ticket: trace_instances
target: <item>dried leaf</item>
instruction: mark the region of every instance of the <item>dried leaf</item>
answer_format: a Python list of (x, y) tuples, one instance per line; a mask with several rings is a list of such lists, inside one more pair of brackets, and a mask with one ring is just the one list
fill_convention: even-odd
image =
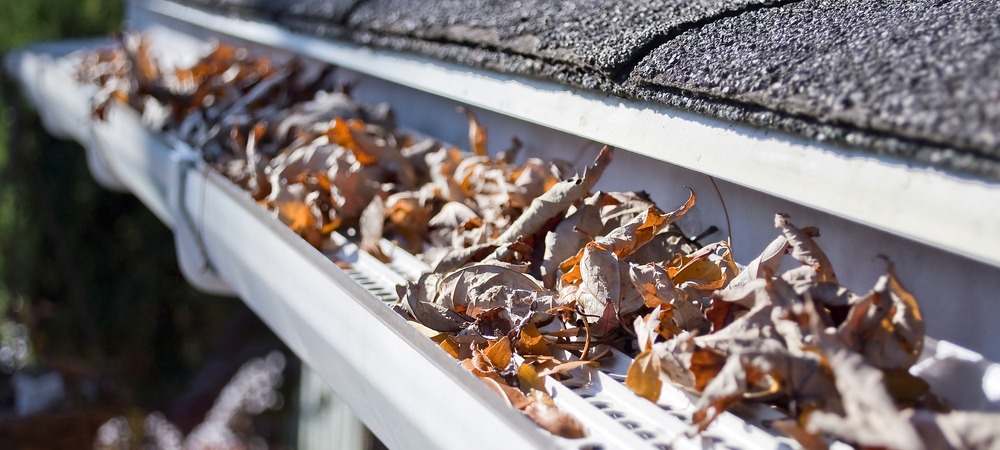
[(661, 372), (660, 359), (653, 350), (652, 348), (648, 348), (635, 357), (628, 370), (625, 382), (626, 386), (630, 389), (637, 395), (655, 403), (659, 398), (662, 386), (662, 382), (659, 377)]
[(357, 138), (359, 134), (363, 133), (363, 124), (352, 118), (350, 122), (338, 117), (333, 120), (326, 134), (330, 142), (336, 144), (349, 150), (353, 153), (358, 162), (364, 166), (371, 166), (379, 162), (377, 156), (368, 152), (358, 143)]
[(826, 344), (827, 359), (834, 374), (836, 387), (841, 397), (844, 411), (844, 415), (823, 411), (815, 411), (808, 417), (807, 430), (811, 432), (824, 432), (864, 446), (873, 447), (920, 449), (924, 448), (921, 438), (914, 427), (900, 414), (884, 387), (882, 372), (866, 364), (861, 356), (832, 344)]
[(837, 333), (841, 340), (850, 348), (863, 354), (868, 363), (884, 369), (906, 369), (914, 364), (923, 347), (924, 327), (920, 311), (913, 296), (898, 282), (890, 265), (886, 273), (877, 281), (873, 291), (852, 306), (845, 321), (839, 326)]
[(434, 302), (449, 310), (463, 310), (474, 316), (477, 312), (501, 308), (504, 314), (512, 322), (522, 323), (545, 320), (549, 317), (545, 312), (556, 305), (556, 300), (552, 293), (540, 287), (537, 281), (529, 276), (505, 266), (483, 264), (465, 267), (442, 277), (437, 284)]
[(587, 433), (583, 425), (578, 422), (575, 418), (559, 410), (552, 401), (550, 397), (542, 391), (534, 390), (531, 393), (532, 402), (528, 407), (524, 409), (524, 413), (544, 429), (555, 435), (570, 439), (577, 439), (586, 437)]
[(533, 200), (530, 206), (495, 240), (496, 244), (512, 242), (522, 236), (531, 236), (537, 233), (549, 220), (562, 214), (577, 201), (587, 195), (600, 178), (604, 170), (611, 162), (613, 153), (610, 147), (605, 147), (601, 151), (593, 164), (587, 167), (582, 177), (576, 177), (556, 184), (541, 196)]
[(776, 274), (782, 259), (789, 246), (787, 239), (782, 235), (774, 239), (762, 252), (759, 256), (752, 261), (732, 279), (726, 289), (737, 289), (756, 279), (771, 277)]
[(483, 352), (493, 365), (495, 367), (501, 370), (510, 365), (512, 356), (512, 350), (510, 341), (505, 337), (490, 343)]
[[(618, 260), (612, 252), (602, 248), (595, 242), (590, 242), (585, 248), (580, 262), (581, 282), (575, 300), (582, 310), (588, 322), (594, 323), (599, 321), (606, 314), (606, 310), (615, 307), (612, 302), (616, 302), (620, 297), (620, 278)], [(612, 309), (612, 316), (617, 316), (616, 311)]]
[(409, 192), (401, 192), (389, 196), (386, 200), (386, 217), (392, 229), (403, 238), (406, 244), (404, 248), (413, 253), (418, 253), (425, 241), (431, 214), (428, 208), (422, 204), (419, 196)]
[(487, 156), (487, 129), (479, 123), (472, 111), (464, 107), (458, 107), (458, 111), (464, 114), (469, 122), (469, 141), (474, 154), (478, 156)]
[[(791, 224), (788, 215), (778, 213), (775, 217), (775, 226), (781, 229), (784, 236), (792, 249), (791, 257), (810, 267), (816, 271), (816, 277), (815, 281), (837, 283), (837, 278), (833, 271), (832, 265), (825, 254), (813, 240), (811, 235)], [(817, 237), (819, 232), (814, 232)]]
[(434, 330), (444, 332), (455, 332), (461, 330), (467, 321), (455, 311), (430, 302), (427, 297), (427, 293), (423, 282), (415, 283), (409, 282), (404, 286), (397, 287), (401, 306), (416, 320), (423, 325)]
[(459, 359), (460, 351), (460, 347), (450, 336), (446, 336), (439, 344), (440, 349), (441, 348), (454, 358)]
[(579, 360), (575, 361), (572, 361), (561, 363), (546, 369), (538, 374), (542, 377), (556, 375), (564, 375), (574, 370), (587, 366), (595, 366), (599, 365), (595, 361), (585, 360)]
[(540, 355), (551, 356), (547, 340), (542, 335), (533, 323), (528, 323), (521, 329), (519, 338), (516, 347), (519, 355)]
[[(645, 265), (631, 265), (629, 274), (633, 284), (641, 295), (647, 307), (661, 307), (665, 311), (669, 311), (670, 324), (681, 330), (704, 332), (708, 332), (710, 325), (705, 316), (697, 305), (688, 300), (687, 294), (674, 286), (666, 269), (659, 265), (653, 264)], [(672, 332), (668, 338), (677, 332)]]
[(529, 392), (533, 390), (545, 391), (545, 380), (538, 374), (533, 366), (529, 364), (521, 364), (518, 369), (518, 378), (519, 384), (524, 392)]
[(385, 206), (381, 198), (377, 196), (372, 199), (368, 207), (362, 212), (359, 225), (359, 232), (361, 239), (360, 247), (365, 251), (381, 261), (386, 262), (391, 260), (384, 252), (381, 246), (381, 242), (385, 217)]

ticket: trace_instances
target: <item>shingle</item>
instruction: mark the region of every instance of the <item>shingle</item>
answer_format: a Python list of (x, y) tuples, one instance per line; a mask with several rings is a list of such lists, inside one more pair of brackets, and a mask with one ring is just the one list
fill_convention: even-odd
[[(364, 39), (378, 40), (390, 46), (394, 38), (404, 43), (417, 40), (444, 45), (459, 45), (499, 53), (518, 55), (557, 65), (564, 65), (576, 71), (612, 80), (621, 70), (631, 68), (660, 37), (681, 26), (718, 15), (740, 10), (748, 5), (770, 3), (763, 0), (680, 0), (664, 1), (610, 0), (580, 1), (506, 0), (371, 0), (360, 4), (350, 17), (349, 24), (352, 30), (368, 35)], [(531, 71), (532, 67), (512, 67), (507, 71), (518, 72)]]
[[(970, 0), (809, 0), (776, 8), (761, 9), (714, 22), (682, 34), (653, 50), (634, 71), (630, 80), (636, 88), (661, 88), (693, 97), (755, 109), (762, 108), (813, 122), (814, 126), (833, 125), (910, 142), (914, 146), (942, 146), (942, 152), (924, 152), (921, 158), (935, 164), (968, 164), (968, 157), (983, 158), (983, 163), (995, 164), (1000, 155), (1000, 10), (996, 1)], [(773, 115), (764, 122), (778, 123), (782, 118)]]

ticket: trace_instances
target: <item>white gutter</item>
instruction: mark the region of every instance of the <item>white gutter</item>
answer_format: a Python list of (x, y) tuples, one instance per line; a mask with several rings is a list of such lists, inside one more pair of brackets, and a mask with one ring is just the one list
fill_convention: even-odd
[[(607, 374), (587, 370), (582, 384), (549, 384), (557, 392), (556, 402), (576, 414), (594, 433), (582, 442), (549, 437), (507, 405), (379, 301), (401, 277), (413, 277), (415, 264), (400, 254), (392, 270), (347, 246), (338, 257), (349, 260), (355, 269), (375, 278), (381, 291), (366, 290), (351, 272), (344, 272), (278, 222), (223, 177), (206, 168), (190, 149), (147, 132), (133, 112), (117, 107), (106, 124), (90, 124), (88, 108), (76, 108), (53, 123), (88, 146), (88, 154), (100, 154), (121, 184), (134, 192), (175, 231), (182, 272), (199, 289), (238, 295), (308, 364), (330, 384), (386, 444), (393, 448), (584, 448), (591, 444), (617, 448), (654, 448), (666, 442), (684, 449), (699, 444), (679, 437), (685, 423), (666, 414), (690, 414), (690, 401), (678, 391), (663, 395), (659, 407), (635, 398)], [(733, 145), (764, 145), (764, 149), (746, 149), (745, 161), (767, 161), (769, 154), (789, 150), (799, 158), (769, 156), (810, 171), (810, 157), (822, 159), (827, 150), (729, 126), (715, 130), (706, 119), (684, 116), (534, 82), (489, 78), (487, 73), (384, 52), (375, 52), (286, 34), (270, 44), (328, 62), (333, 54), (345, 60), (339, 65), (386, 76), (392, 82), (404, 77), (416, 80), (405, 84), (440, 94), (469, 103), (513, 109), (520, 117), (568, 128), (574, 117), (584, 125), (599, 118), (583, 109), (596, 107), (617, 115), (593, 125), (609, 135), (599, 141), (645, 142), (647, 151), (621, 152), (615, 164), (621, 166), (602, 187), (645, 188), (654, 193), (700, 183), (702, 214), (717, 220), (704, 175), (640, 156), (672, 161), (688, 157), (652, 146), (654, 138), (617, 135), (625, 130), (660, 133), (691, 127), (694, 131), (677, 139), (715, 165), (731, 165), (712, 159), (731, 150), (710, 151), (698, 138), (710, 139), (707, 129)], [(996, 353), (996, 332), (982, 326), (994, 322), (987, 297), (1000, 290), (1000, 277), (995, 262), (983, 264), (931, 249), (853, 224), (814, 214), (828, 234), (848, 228), (840, 242), (878, 252), (887, 240), (894, 255), (928, 255), (933, 265), (908, 270), (916, 274), (919, 296), (955, 293), (951, 303), (929, 305), (930, 316), (943, 316), (956, 305), (973, 311), (950, 315), (952, 321), (966, 317), (966, 329), (952, 326), (954, 335), (977, 344), (971, 347)], [(705, 438), (749, 448), (779, 448), (785, 443), (729, 414)], [(742, 201), (730, 206), (738, 222), (758, 213), (737, 208), (784, 209), (797, 217), (810, 216), (809, 208), (793, 207), (754, 190), (723, 184), (723, 191)], [(452, 103), (424, 94), (402, 93), (402, 113), (412, 120), (414, 113), (439, 120)], [(64, 71), (65, 84), (42, 83), (32, 88), (42, 110), (56, 108), (62, 95), (85, 97)], [(547, 145), (548, 154), (536, 142), (559, 142), (561, 134), (547, 129), (526, 143), (542, 157), (573, 146)], [(221, 27), (232, 20), (183, 9), (210, 22), (186, 28), (237, 33)], [(899, 167), (868, 161), (860, 166), (906, 178)], [(392, 96), (395, 87), (370, 80), (358, 91), (371, 90)], [(135, 10), (132, 15), (154, 27), (166, 17)], [(753, 230), (748, 248), (774, 229)], [(614, 431), (630, 421), (640, 425), (636, 431)], [(260, 24), (236, 21), (253, 33)], [(183, 8), (157, 0), (148, 4), (172, 8)], [(796, 198), (799, 190), (774, 185)], [(918, 278), (939, 274), (944, 282)], [(624, 373), (620, 367), (605, 367), (612, 373)], [(37, 78), (21, 78), (26, 85), (33, 85)], [(851, 159), (830, 152), (834, 161)], [(827, 196), (844, 197), (831, 187)], [(710, 165), (703, 173), (726, 169)], [(268, 41), (268, 32), (252, 39)], [(984, 185), (993, 196), (997, 186)], [(512, 97), (530, 94), (529, 101)], [(734, 222), (736, 230), (746, 223)]]

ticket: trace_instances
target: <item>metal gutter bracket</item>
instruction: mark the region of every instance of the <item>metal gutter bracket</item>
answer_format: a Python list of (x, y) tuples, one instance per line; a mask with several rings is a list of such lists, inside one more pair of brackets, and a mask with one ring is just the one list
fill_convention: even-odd
[(201, 157), (198, 152), (179, 140), (171, 142), (174, 151), (170, 155), (171, 163), (175, 164), (173, 188), (169, 193), (168, 201), (171, 214), (174, 218), (174, 232), (178, 263), (184, 278), (197, 289), (213, 295), (236, 296), (236, 292), (225, 280), (220, 277), (207, 254), (202, 236), (198, 229), (197, 219), (190, 214), (186, 205), (193, 202), (197, 211), (202, 204), (202, 199), (190, 196), (187, 188), (188, 174), (198, 174)]

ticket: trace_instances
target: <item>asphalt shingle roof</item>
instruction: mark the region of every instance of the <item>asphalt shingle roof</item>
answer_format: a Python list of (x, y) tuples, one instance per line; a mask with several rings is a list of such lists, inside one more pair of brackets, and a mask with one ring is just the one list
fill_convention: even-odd
[[(836, 142), (864, 151), (885, 153), (937, 167), (1000, 180), (1000, 3), (996, 0), (603, 0), (588, 1), (400, 0), (224, 0), (215, 10), (276, 23), (295, 31), (418, 53), (455, 62), (505, 72), (539, 77), (622, 96), (658, 102), (720, 117)], [(177, 0), (209, 8), (208, 0)]]

